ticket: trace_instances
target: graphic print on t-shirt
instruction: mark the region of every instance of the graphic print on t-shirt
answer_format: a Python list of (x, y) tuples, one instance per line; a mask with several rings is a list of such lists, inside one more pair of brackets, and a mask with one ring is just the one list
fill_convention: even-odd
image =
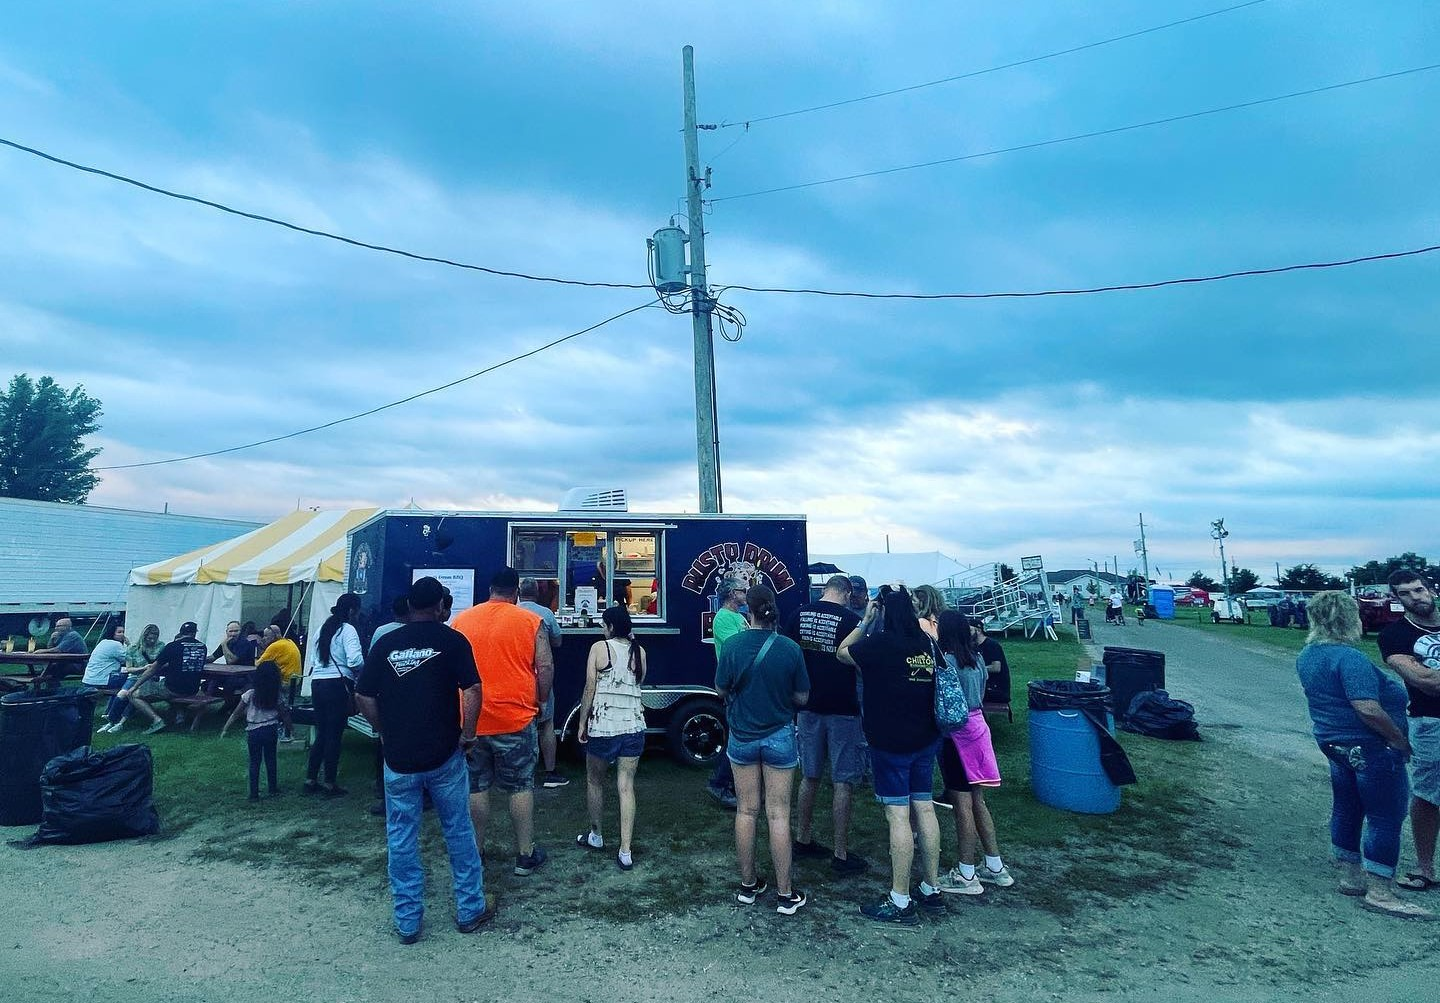
[(405, 648), (392, 651), (387, 657), (387, 661), (397, 677), (402, 677), (440, 654), (436, 648), (426, 646)]
[(906, 662), (909, 668), (909, 677), (911, 681), (924, 682), (933, 681), (935, 674), (936, 664), (932, 655), (927, 651), (906, 657)]

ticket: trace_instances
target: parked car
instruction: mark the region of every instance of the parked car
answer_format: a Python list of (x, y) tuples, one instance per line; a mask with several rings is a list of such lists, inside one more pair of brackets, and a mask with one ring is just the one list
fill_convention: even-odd
[(1247, 609), (1259, 609), (1277, 605), (1286, 599), (1286, 593), (1278, 589), (1263, 587), (1257, 587), (1246, 592), (1240, 598)]
[(1210, 594), (1207, 590), (1191, 587), (1176, 589), (1176, 605), (1194, 607), (1205, 607), (1211, 604)]
[(1228, 622), (1242, 624), (1247, 622), (1245, 605), (1239, 597), (1226, 598), (1222, 596), (1214, 598), (1211, 613), (1212, 623)]
[(1385, 626), (1402, 618), (1404, 614), (1403, 606), (1394, 597), (1387, 586), (1367, 586), (1358, 589), (1355, 597), (1359, 608), (1363, 634), (1377, 631)]

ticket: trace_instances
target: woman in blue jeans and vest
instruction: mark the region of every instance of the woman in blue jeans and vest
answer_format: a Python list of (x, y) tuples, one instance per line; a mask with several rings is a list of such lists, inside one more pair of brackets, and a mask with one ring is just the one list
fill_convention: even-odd
[(776, 633), (779, 616), (775, 594), (768, 586), (754, 585), (745, 593), (752, 624), (726, 642), (716, 669), (716, 689), (726, 701), (729, 735), (726, 753), (733, 767), (737, 800), (735, 831), (741, 885), (735, 896), (741, 904), (752, 905), (769, 887), (755, 865), (755, 840), (762, 782), (772, 861), (775, 869), (777, 913), (793, 916), (807, 902), (805, 894), (792, 886), (791, 796), (798, 753), (794, 720), (795, 709), (808, 702), (810, 683), (801, 649), (793, 640)]
[(1352, 596), (1335, 590), (1316, 594), (1309, 602), (1310, 629), (1306, 645), (1296, 660), (1296, 668), (1307, 699), (1315, 738), (1329, 762), (1332, 792), (1331, 839), (1334, 858), (1342, 873), (1339, 885), (1341, 894), (1363, 897), (1363, 905), (1372, 911), (1407, 917), (1426, 917), (1430, 911), (1396, 896), (1393, 883), (1399, 856), (1401, 828), (1406, 816), (1409, 791), (1407, 768), (1409, 745), (1405, 716), (1407, 697), (1403, 687), (1380, 670), (1354, 646), (1362, 634), (1358, 606)]
[[(304, 793), (322, 793), (328, 796), (339, 796), (348, 792), (336, 783), (342, 739), (347, 720), (353, 712), (352, 703), (355, 681), (365, 659), (357, 631), (353, 624), (360, 607), (359, 597), (351, 592), (340, 596), (321, 629), (317, 642), (315, 667), (311, 675), (311, 690), (316, 738), (309, 755)], [(324, 781), (320, 780), (323, 767)]]

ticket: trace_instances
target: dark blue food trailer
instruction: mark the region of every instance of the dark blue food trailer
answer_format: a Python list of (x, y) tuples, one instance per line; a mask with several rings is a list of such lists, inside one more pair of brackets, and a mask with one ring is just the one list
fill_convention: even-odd
[(554, 610), (565, 638), (555, 660), (556, 728), (563, 742), (576, 734), (588, 650), (603, 634), (598, 616), (613, 602), (627, 605), (648, 659), (645, 698), (650, 734), (665, 736), (667, 748), (678, 761), (703, 765), (720, 754), (725, 737), (723, 709), (713, 688), (715, 661), (710, 631), (720, 581), (726, 574), (771, 586), (777, 594), (783, 616), (808, 600), (806, 523), (802, 516), (736, 515), (659, 515), (623, 512), (566, 511), (539, 513), (431, 512), (406, 509), (383, 511), (349, 533), (348, 588), (362, 597), (361, 636), (367, 639), (375, 627), (389, 620), (392, 599), (406, 592), (414, 578), (432, 574), (452, 588), (458, 610), (487, 599), (490, 576), (506, 564), (539, 583), (539, 601)]

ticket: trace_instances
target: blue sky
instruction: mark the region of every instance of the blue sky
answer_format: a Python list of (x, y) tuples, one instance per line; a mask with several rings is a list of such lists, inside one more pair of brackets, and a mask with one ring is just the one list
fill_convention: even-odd
[[(1433, 499), (1440, 490), (1437, 255), (1381, 264), (1148, 292), (1019, 301), (915, 303), (724, 293), (750, 320), (740, 343), (716, 343), (726, 509), (808, 514), (813, 551), (933, 548), (976, 563), (1041, 552), (1053, 568), (1129, 557), (1137, 513), (1145, 512), (1153, 562), (1170, 574), (1217, 570), (1208, 522), (1225, 517), (1231, 555), (1260, 572), (1306, 560), (1335, 568), (1409, 549), (1440, 557)], [(730, 123), (1009, 62), (1228, 6), (1221, 0), (1055, 4), (736, 3), (684, 13), (673, 4), (316, 3), (28, 5), (8, 12), (0, 46), (0, 135), (72, 159), (310, 226), (495, 267), (610, 281), (645, 281), (644, 239), (680, 208), (680, 47), (695, 44), (701, 121)], [(707, 221), (711, 282), (897, 291), (984, 291), (1089, 286), (1339, 258), (1437, 243), (1440, 70), (1131, 133), (801, 191), (721, 201), (751, 191), (1066, 136), (1440, 62), (1440, 12), (1422, 0), (1275, 0), (1128, 41), (903, 95), (702, 135), (716, 200)], [(344, 247), (164, 199), (1, 150), (0, 368), (82, 383), (105, 403), (102, 463), (138, 462), (235, 445), (339, 417), (448, 381), (645, 301), (643, 292), (535, 286)], [(689, 322), (646, 310), (511, 368), (370, 419), (229, 457), (107, 473), (94, 503), (265, 518), (308, 505), (551, 508), (572, 484), (624, 484), (639, 509), (696, 508)]]

